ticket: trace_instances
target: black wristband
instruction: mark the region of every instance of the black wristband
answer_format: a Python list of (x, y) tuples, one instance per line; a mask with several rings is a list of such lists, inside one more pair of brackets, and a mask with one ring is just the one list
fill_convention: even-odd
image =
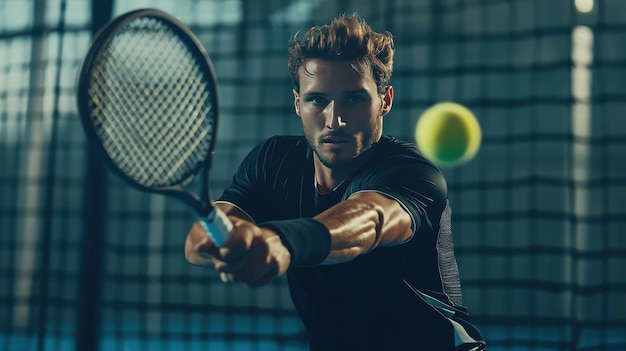
[(317, 265), (326, 259), (330, 252), (331, 242), (331, 237), (330, 232), (326, 226), (320, 222), (311, 218), (301, 218), (297, 219), (272, 221), (261, 223), (259, 227), (265, 227), (274, 230), (280, 236), (282, 241), (291, 254), (292, 258), (291, 263), (292, 266), (312, 266)]

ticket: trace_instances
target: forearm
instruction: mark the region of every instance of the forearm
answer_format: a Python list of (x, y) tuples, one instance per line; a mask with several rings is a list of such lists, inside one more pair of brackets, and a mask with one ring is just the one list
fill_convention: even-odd
[(329, 255), (321, 264), (333, 264), (350, 261), (359, 255), (369, 252), (379, 246), (392, 246), (406, 241), (412, 235), (411, 219), (408, 213), (402, 208), (398, 202), (379, 193), (373, 192), (361, 192), (323, 212), (314, 218), (322, 223), (329, 229), (331, 236), (331, 246)]
[[(392, 246), (403, 242), (409, 239), (412, 233), (412, 224), (411, 217), (397, 201), (377, 192), (365, 191), (356, 194), (314, 217), (314, 221), (307, 219), (265, 222), (259, 224), (262, 228), (270, 230), (279, 235), (284, 245), (293, 255), (291, 265), (300, 265), (335, 264), (349, 261), (380, 246)], [(252, 221), (245, 213), (231, 204), (225, 203), (218, 203), (219, 207), (231, 217)]]

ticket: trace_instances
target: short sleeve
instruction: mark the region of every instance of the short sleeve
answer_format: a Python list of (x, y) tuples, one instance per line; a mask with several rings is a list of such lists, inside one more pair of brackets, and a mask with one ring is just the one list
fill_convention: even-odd
[(233, 177), (231, 185), (226, 188), (218, 200), (231, 203), (238, 207), (250, 216), (256, 222), (271, 220), (295, 218), (300, 216), (300, 207), (301, 199), (304, 195), (301, 188), (305, 177), (309, 177), (312, 185), (313, 166), (311, 161), (307, 156), (308, 149), (305, 138), (299, 137), (275, 136), (256, 146), (244, 159)]
[(422, 157), (412, 145), (399, 142), (393, 142), (373, 155), (373, 159), (360, 175), (351, 181), (345, 194), (346, 198), (357, 192), (366, 191), (374, 191), (379, 192), (399, 202), (412, 218), (414, 235), (423, 231), (438, 231), (439, 221), (447, 203), (447, 185), (444, 177), (440, 170), (429, 161)]

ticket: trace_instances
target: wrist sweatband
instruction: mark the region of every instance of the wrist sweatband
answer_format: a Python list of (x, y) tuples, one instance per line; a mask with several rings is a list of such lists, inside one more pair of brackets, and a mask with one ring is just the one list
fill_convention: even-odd
[(330, 232), (326, 226), (320, 222), (311, 218), (301, 218), (297, 219), (272, 221), (261, 223), (259, 227), (265, 227), (274, 231), (279, 235), (283, 243), (291, 254), (292, 257), (291, 262), (291, 266), (311, 266), (319, 264), (326, 259), (330, 252), (331, 242), (331, 237)]

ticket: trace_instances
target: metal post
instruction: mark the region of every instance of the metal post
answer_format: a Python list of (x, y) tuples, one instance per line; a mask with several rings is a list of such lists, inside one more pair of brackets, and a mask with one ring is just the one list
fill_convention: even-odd
[[(85, 184), (84, 199), (84, 220), (82, 238), (82, 250), (78, 320), (76, 342), (76, 351), (97, 351), (100, 345), (101, 303), (102, 280), (103, 276), (105, 221), (105, 197), (106, 191), (105, 172), (102, 166), (91, 154), (87, 154), (86, 161), (86, 172), (87, 180)], [(112, 11), (112, 0), (92, 0), (91, 19), (91, 29), (92, 35), (107, 22), (111, 19)]]

